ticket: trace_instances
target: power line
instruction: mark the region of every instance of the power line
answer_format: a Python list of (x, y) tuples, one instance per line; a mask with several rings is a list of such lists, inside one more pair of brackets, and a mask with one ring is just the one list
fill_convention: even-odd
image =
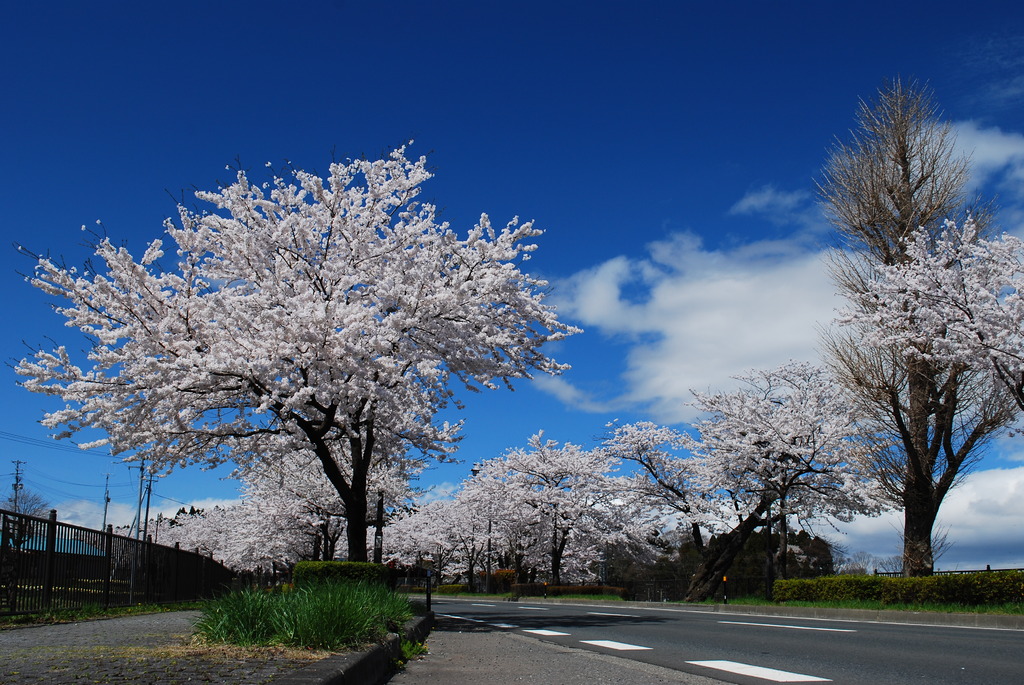
[[(79, 487), (93, 488), (106, 487), (105, 485), (97, 484), (90, 484), (73, 482), (64, 480), (54, 477), (35, 469), (35, 472), (47, 479), (49, 481)], [(134, 487), (131, 484), (116, 484), (112, 487), (121, 488)]]
[(42, 448), (79, 454), (86, 454), (108, 458), (115, 457), (109, 451), (105, 452), (94, 449), (83, 449), (56, 442), (21, 435), (4, 431), (0, 431), (0, 439)]

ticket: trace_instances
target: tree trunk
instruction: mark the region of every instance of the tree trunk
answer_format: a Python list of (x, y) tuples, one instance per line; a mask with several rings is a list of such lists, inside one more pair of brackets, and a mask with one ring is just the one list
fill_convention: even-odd
[(788, 518), (783, 502), (780, 506), (781, 514), (778, 530), (780, 539), (776, 568), (779, 577), (783, 579), (788, 579), (788, 552), (789, 548), (788, 543)]
[(351, 499), (345, 502), (346, 506), (346, 532), (348, 547), (348, 561), (368, 562), (367, 541), (367, 517), (368, 509), (365, 492), (359, 493), (353, 491)]
[(932, 533), (938, 508), (927, 488), (920, 485), (911, 489), (914, 484), (910, 483), (904, 499), (903, 571), (903, 575), (907, 577), (931, 576), (933, 572), (934, 564), (932, 541)]
[(561, 578), (560, 573), (562, 558), (567, 541), (567, 536), (563, 534), (559, 542), (557, 531), (550, 551), (551, 557), (551, 573), (552, 585), (561, 585)]
[(517, 552), (513, 554), (515, 578), (515, 582), (520, 584), (528, 582), (527, 570), (525, 569), (523, 564), (525, 559), (525, 555), (517, 551)]
[(773, 545), (772, 525), (772, 518), (770, 510), (766, 514), (762, 529), (765, 540), (765, 554), (764, 565), (765, 599), (772, 601), (772, 593), (775, 576), (775, 553)]
[(685, 598), (686, 602), (698, 602), (706, 599), (714, 594), (731, 565), (755, 529), (763, 523), (762, 515), (767, 505), (762, 504), (730, 532), (711, 538), (704, 547), (702, 559), (690, 581)]

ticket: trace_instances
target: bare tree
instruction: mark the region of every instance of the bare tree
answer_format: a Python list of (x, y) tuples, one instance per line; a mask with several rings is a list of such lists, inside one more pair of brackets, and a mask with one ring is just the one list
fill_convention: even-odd
[[(862, 344), (869, 324), (859, 323), (825, 335), (824, 351), (836, 376), (853, 397), (865, 426), (874, 437), (873, 470), (878, 480), (904, 515), (902, 570), (908, 576), (930, 575), (934, 562), (933, 527), (943, 498), (980, 457), (984, 443), (1013, 419), (1014, 411), (1008, 396), (990, 374), (928, 356), (926, 348), (913, 355), (906, 354), (907, 346), (932, 344), (911, 339), (887, 348)], [(843, 239), (845, 250), (835, 251), (831, 270), (839, 290), (855, 308), (871, 310), (873, 301), (865, 295), (878, 267), (907, 262), (907, 238), (920, 227), (937, 237), (945, 221), (971, 211), (964, 190), (969, 171), (969, 160), (955, 154), (955, 137), (950, 124), (941, 121), (928, 88), (895, 80), (873, 103), (862, 102), (850, 143), (837, 143), (826, 165), (819, 189), (824, 208)], [(975, 218), (984, 227), (990, 212), (974, 207)]]
[(17, 496), (13, 493), (0, 503), (0, 509), (32, 516), (42, 517), (46, 516), (51, 507), (49, 503), (40, 495), (33, 491), (20, 487), (16, 492)]

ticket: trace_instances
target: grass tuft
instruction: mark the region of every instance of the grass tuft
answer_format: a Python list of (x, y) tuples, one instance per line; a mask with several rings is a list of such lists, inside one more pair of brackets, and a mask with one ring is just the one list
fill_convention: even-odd
[(272, 593), (257, 589), (247, 589), (210, 602), (196, 626), (197, 634), (206, 642), (251, 646), (269, 646), (278, 645), (311, 649), (336, 650), (354, 647), (383, 639), (388, 632), (397, 631), (413, 614), (408, 601), (379, 584), (350, 583), (327, 583), (301, 587), (289, 593)]

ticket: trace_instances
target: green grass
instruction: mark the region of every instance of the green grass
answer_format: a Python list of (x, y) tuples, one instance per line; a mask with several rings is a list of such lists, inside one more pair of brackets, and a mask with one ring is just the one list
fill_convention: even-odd
[[(513, 595), (509, 592), (488, 594), (484, 593), (454, 592), (439, 592), (435, 590), (431, 594), (439, 596), (455, 596), (470, 597), (476, 599), (509, 600)], [(581, 599), (607, 601), (623, 601), (620, 596), (612, 594), (567, 594), (563, 595), (550, 595), (547, 599)], [(543, 595), (520, 595), (520, 597), (543, 597)], [(423, 594), (422, 588), (417, 594)]]
[(383, 639), (388, 632), (397, 631), (414, 614), (408, 600), (377, 584), (329, 583), (300, 588), (290, 592), (271, 592), (255, 589), (243, 590), (208, 603), (200, 620), (196, 625), (196, 633), (203, 641), (244, 646), (284, 646), (326, 650), (336, 650), (354, 647)]
[(623, 601), (622, 596), (611, 594), (563, 594), (565, 595), (550, 596), (549, 599), (560, 599), (587, 600), (612, 601), (614, 602)]
[(23, 614), (11, 616), (0, 616), (0, 628), (21, 625), (52, 624), (74, 622), (93, 619), (142, 614), (160, 613), (164, 612), (202, 609), (206, 602), (196, 601), (190, 602), (167, 604), (141, 604), (103, 609), (99, 603), (88, 603), (79, 608), (71, 609), (56, 609), (34, 614)]

